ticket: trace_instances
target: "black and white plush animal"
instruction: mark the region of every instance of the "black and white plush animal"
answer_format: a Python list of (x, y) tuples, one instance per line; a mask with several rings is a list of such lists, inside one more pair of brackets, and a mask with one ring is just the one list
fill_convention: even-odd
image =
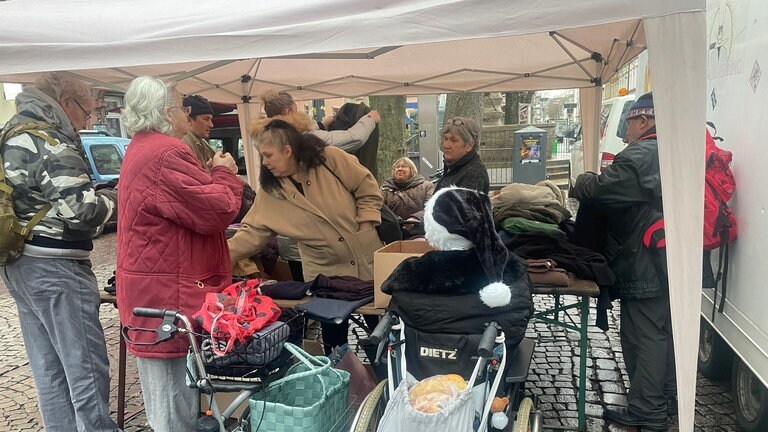
[(424, 226), (427, 240), (435, 250), (403, 261), (382, 284), (382, 291), (392, 295), (389, 309), (398, 313), (408, 325), (428, 333), (474, 334), (482, 332), (489, 321), (497, 321), (505, 332), (508, 347), (515, 347), (523, 337), (533, 310), (531, 291), (532, 286), (527, 271), (527, 263), (515, 254), (508, 252), (494, 229), (490, 201), (487, 195), (463, 188), (450, 187), (439, 190), (426, 204), (424, 216)]
[(491, 308), (507, 305), (511, 298), (510, 287), (503, 283), (504, 270), (507, 265), (509, 253), (494, 228), (491, 206), (488, 196), (473, 190), (455, 187), (440, 189), (425, 205), (424, 222), (426, 237), (431, 246), (440, 251), (473, 250), (482, 268), (490, 283), (480, 288), (478, 293), (482, 301)]

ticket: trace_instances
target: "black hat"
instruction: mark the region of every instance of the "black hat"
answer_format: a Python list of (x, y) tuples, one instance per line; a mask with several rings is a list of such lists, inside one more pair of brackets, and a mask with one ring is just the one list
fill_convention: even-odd
[(210, 104), (207, 99), (199, 95), (189, 95), (183, 98), (183, 107), (191, 107), (190, 117), (194, 117), (198, 115), (209, 114), (213, 115), (214, 112)]
[(427, 239), (431, 246), (441, 251), (454, 250), (466, 250), (474, 248), (482, 268), (490, 283), (478, 291), (482, 302), (490, 307), (498, 307), (508, 305), (511, 299), (511, 292), (509, 287), (503, 283), (503, 273), (507, 263), (509, 253), (495, 230), (489, 197), (476, 191), (457, 187), (449, 187), (436, 192), (426, 205), (424, 215), (424, 226)]
[(654, 111), (654, 107), (652, 91), (639, 97), (633, 104), (627, 114), (626, 117), (627, 120), (644, 115), (648, 117), (655, 117)]

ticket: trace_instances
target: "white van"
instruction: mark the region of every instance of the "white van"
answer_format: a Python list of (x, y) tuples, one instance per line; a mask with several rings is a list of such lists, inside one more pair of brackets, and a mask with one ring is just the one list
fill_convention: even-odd
[[(622, 141), (627, 129), (626, 115), (635, 100), (634, 95), (616, 97), (604, 100), (602, 103), (600, 126), (600, 134), (599, 149), (597, 154), (600, 170), (611, 163), (616, 155), (626, 147), (626, 144)], [(582, 141), (580, 140), (575, 143), (571, 149), (571, 181), (574, 182), (577, 177), (585, 171), (583, 160), (583, 148)]]

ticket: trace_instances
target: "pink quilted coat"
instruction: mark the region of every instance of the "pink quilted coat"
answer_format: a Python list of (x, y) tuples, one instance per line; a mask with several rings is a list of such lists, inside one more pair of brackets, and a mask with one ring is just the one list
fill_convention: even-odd
[[(224, 230), (239, 211), (242, 191), (242, 181), (225, 167), (214, 167), (209, 175), (204, 171), (189, 147), (179, 140), (157, 132), (137, 132), (130, 143), (122, 166), (118, 189), (118, 219), (117, 300), (122, 324), (134, 327), (157, 328), (160, 319), (135, 317), (131, 311), (138, 306), (178, 310), (190, 316), (200, 308), (207, 292), (218, 292), (231, 283), (231, 265)], [(128, 344), (128, 349), (138, 357), (157, 358), (177, 358), (186, 355), (188, 345), (186, 337), (177, 336), (174, 340), (153, 346)], [(156, 335), (129, 332), (131, 339), (146, 342), (154, 340)]]

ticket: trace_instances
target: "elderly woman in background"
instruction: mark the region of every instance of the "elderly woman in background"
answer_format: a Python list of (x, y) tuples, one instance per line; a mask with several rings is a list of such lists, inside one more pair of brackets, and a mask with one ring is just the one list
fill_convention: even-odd
[[(430, 181), (425, 180), (423, 176), (419, 174), (415, 164), (407, 157), (402, 157), (393, 164), (392, 173), (392, 178), (385, 181), (381, 188), (384, 202), (396, 215), (404, 220), (420, 219), (426, 203), (433, 194), (435, 187)], [(423, 234), (423, 230), (406, 224), (403, 228), (405, 238)]]
[[(333, 146), (328, 146), (313, 134), (301, 133), (288, 122), (278, 119), (258, 119), (251, 126), (254, 142), (261, 156), (260, 191), (253, 206), (242, 222), (241, 228), (229, 241), (230, 254), (233, 262), (247, 258), (263, 248), (272, 237), (278, 234), (297, 240), (303, 264), (304, 281), (311, 281), (320, 273), (329, 276), (352, 276), (364, 280), (373, 279), (373, 253), (383, 245), (374, 227), (380, 223), (380, 209), (383, 200), (373, 175), (358, 162), (356, 158)], [(348, 322), (337, 325), (323, 324), (323, 340), (327, 348), (346, 343)]]
[(477, 151), (480, 129), (476, 121), (466, 117), (454, 117), (446, 121), (443, 131), (443, 138), (441, 149), (444, 155), (444, 173), (436, 185), (435, 191), (451, 186), (455, 186), (474, 190), (488, 194), (490, 187), (490, 182), (488, 172)]
[[(217, 152), (211, 160), (210, 174), (203, 169), (192, 150), (180, 140), (189, 130), (188, 108), (183, 107), (181, 94), (160, 80), (152, 77), (139, 77), (132, 82), (125, 95), (123, 118), (127, 130), (133, 137), (122, 166), (118, 198), (118, 222), (117, 293), (121, 323), (131, 327), (155, 328), (157, 319), (137, 317), (132, 314), (134, 306), (177, 310), (188, 316), (199, 310), (207, 292), (218, 292), (231, 283), (231, 266), (224, 231), (239, 210), (243, 184), (236, 174), (237, 168), (231, 155)], [(156, 345), (129, 344), (128, 349), (136, 356), (148, 422), (155, 432), (196, 430), (199, 399), (198, 392), (185, 385), (186, 371), (187, 338), (178, 336), (174, 340)], [(153, 342), (157, 336), (128, 331), (132, 341)]]

